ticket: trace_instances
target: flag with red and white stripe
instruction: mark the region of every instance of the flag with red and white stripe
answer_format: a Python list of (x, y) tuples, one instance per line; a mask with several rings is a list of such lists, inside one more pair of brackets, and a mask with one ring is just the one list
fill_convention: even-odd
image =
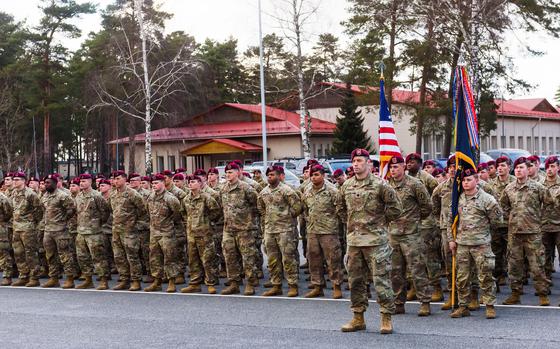
[(393, 156), (401, 156), (401, 152), (390, 113), (385, 95), (384, 84), (384, 78), (381, 76), (380, 85), (380, 99), (379, 122), (379, 139), (378, 137), (379, 144), (380, 166), (380, 177), (386, 179), (389, 167), (388, 163)]

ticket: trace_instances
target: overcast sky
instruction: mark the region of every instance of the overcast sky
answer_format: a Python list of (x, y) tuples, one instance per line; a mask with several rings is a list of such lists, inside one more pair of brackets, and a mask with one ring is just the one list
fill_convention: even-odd
[[(199, 42), (207, 38), (222, 40), (232, 36), (238, 39), (240, 53), (249, 45), (258, 45), (258, 19), (257, 0), (160, 0), (165, 11), (173, 14), (174, 18), (167, 23), (168, 31), (181, 30), (194, 36)], [(558, 74), (558, 62), (560, 62), (560, 40), (553, 40), (539, 34), (535, 34), (528, 37), (521, 35), (509, 35), (507, 45), (510, 49), (518, 70), (516, 76), (523, 78), (537, 87), (529, 93), (521, 93), (506, 97), (529, 98), (547, 97), (553, 104), (555, 92), (560, 85), (560, 74)], [(319, 33), (329, 32), (341, 37), (343, 29), (339, 23), (347, 18), (347, 2), (343, 0), (322, 0), (320, 10), (315, 20), (311, 23), (308, 38), (313, 43)], [(25, 20), (30, 26), (38, 23), (41, 13), (37, 6), (41, 0), (0, 0), (0, 11), (11, 13), (18, 20)], [(268, 15), (276, 12), (273, 6), (274, 0), (262, 0), (264, 14), (263, 19), (263, 33), (280, 32), (276, 21)], [(89, 31), (97, 31), (100, 27), (100, 15), (86, 15), (77, 23), (83, 30), (84, 37)], [(543, 57), (528, 57), (518, 48), (527, 43), (540, 50), (547, 51)], [(77, 49), (82, 39), (67, 41), (69, 48)], [(102, 8), (113, 1), (107, 0), (92, 0)]]

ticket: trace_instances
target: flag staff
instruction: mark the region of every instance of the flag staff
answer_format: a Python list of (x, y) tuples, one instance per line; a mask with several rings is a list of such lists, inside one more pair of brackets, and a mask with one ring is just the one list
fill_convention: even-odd
[(263, 151), (262, 155), (263, 159), (263, 164), (265, 168), (268, 167), (267, 156), (267, 141), (266, 118), (266, 112), (265, 89), (264, 80), (263, 47), (262, 31), (261, 8), (261, 0), (258, 1), (259, 23), (259, 53), (260, 75), (260, 86), (261, 108), (262, 137), (262, 147)]

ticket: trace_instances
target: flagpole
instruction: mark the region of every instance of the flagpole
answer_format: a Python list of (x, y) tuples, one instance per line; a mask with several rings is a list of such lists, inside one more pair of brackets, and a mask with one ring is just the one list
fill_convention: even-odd
[(265, 96), (264, 73), (264, 65), (263, 63), (264, 59), (262, 33), (261, 5), (261, 0), (258, 0), (259, 22), (259, 50), (260, 72), (260, 87), (261, 107), (262, 141), (262, 147), (263, 151), (262, 155), (264, 168), (268, 167), (267, 156), (267, 140), (266, 117), (266, 105)]

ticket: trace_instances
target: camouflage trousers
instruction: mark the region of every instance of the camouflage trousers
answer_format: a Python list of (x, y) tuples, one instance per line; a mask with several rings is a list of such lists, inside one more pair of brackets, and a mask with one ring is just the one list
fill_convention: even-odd
[(342, 252), (340, 243), (339, 236), (335, 234), (315, 234), (311, 233), (307, 235), (309, 269), (311, 278), (311, 284), (315, 286), (321, 286), (325, 285), (324, 274), (324, 264), (326, 263), (330, 280), (333, 285), (341, 285), (343, 281), (343, 275), (341, 259)]
[(507, 271), (507, 262), (508, 232), (508, 228), (506, 227), (500, 228), (492, 229), (491, 234), (491, 247), (493, 252), (495, 256), (495, 263), (494, 276), (495, 278), (504, 277)]
[(293, 231), (277, 233), (272, 234), (266, 232), (264, 241), (268, 260), (268, 267), (270, 274), (270, 280), (273, 285), (282, 285), (283, 274), (284, 275), (289, 285), (297, 286), (298, 280), (299, 266), (296, 258), (297, 250), (297, 246), (294, 242), (293, 235)]
[[(485, 305), (494, 305), (496, 302), (496, 284), (493, 275), (495, 263), (495, 259), (490, 244), (473, 246), (458, 245), (456, 253), (457, 273), (457, 287), (459, 306), (466, 306), (470, 301), (472, 275), (478, 275), (479, 286), (482, 293), (482, 300)], [(472, 271), (476, 267), (476, 273)]]
[(431, 302), (431, 296), (424, 252), (425, 248), (424, 242), (420, 233), (402, 235), (389, 235), (390, 246), (393, 250), (392, 257), (392, 268), (391, 275), (392, 285), (395, 295), (395, 303), (402, 304), (406, 303), (407, 283), (406, 277), (408, 269), (410, 272), (417, 296), (420, 302)]
[(534, 280), (535, 289), (539, 295), (548, 295), (550, 280), (546, 277), (544, 269), (544, 248), (542, 243), (541, 234), (510, 234), (508, 242), (509, 259), (508, 268), (508, 274), (510, 282), (510, 287), (512, 291), (521, 292), (523, 288), (524, 266), (524, 258), (527, 258), (531, 274)]
[(262, 272), (264, 263), (263, 246), (263, 230), (261, 229), (260, 218), (257, 223), (257, 229), (255, 233), (255, 237), (256, 259), (256, 270)]
[(306, 221), (303, 215), (298, 216), (299, 226), (299, 235), (301, 238), (303, 250), (303, 254), (306, 259), (308, 258), (307, 255), (307, 236)]
[(217, 261), (218, 265), (221, 270), (226, 270), (225, 264), (225, 260), (222, 248), (223, 232), (223, 223), (219, 224), (211, 225), (211, 227), (214, 237), (214, 243), (216, 250), (217, 257)]
[(225, 259), (228, 279), (231, 282), (240, 283), (243, 270), (245, 275), (249, 282), (257, 282), (256, 254), (257, 254), (255, 243), (255, 230), (231, 231), (224, 230), (223, 235), (222, 247)]
[(12, 249), (9, 229), (6, 224), (0, 224), (0, 269), (2, 269), (4, 278), (9, 278), (13, 277), (14, 273), (13, 267), (14, 261), (11, 254), (12, 253)]
[(545, 250), (545, 272), (548, 279), (550, 280), (552, 275), (552, 271), (554, 270), (554, 264), (556, 251), (560, 252), (560, 232), (543, 232), (542, 240)]
[(177, 264), (179, 268), (179, 274), (185, 275), (186, 269), (188, 260), (187, 251), (188, 250), (187, 241), (183, 227), (179, 230), (175, 229), (176, 252)]
[(425, 248), (425, 256), (427, 273), (430, 285), (439, 287), (441, 284), (442, 270), (441, 235), (439, 229), (436, 227), (429, 227), (425, 228), (419, 228), (420, 235), (423, 241)]
[(113, 252), (112, 243), (112, 232), (110, 233), (103, 232), (104, 243), (105, 249), (105, 254), (107, 258), (109, 263), (109, 267), (111, 270), (115, 268), (114, 256)]
[(77, 271), (75, 277), (76, 278), (80, 277), (81, 273), (81, 271), (78, 260), (77, 255), (77, 237), (78, 235), (77, 230), (73, 230), (75, 231), (70, 231), (71, 239), (71, 250), (73, 254), (74, 258), (73, 259), (75, 262), (75, 268)]
[(395, 310), (394, 295), (390, 276), (391, 270), (391, 260), (392, 248), (387, 244), (377, 246), (366, 246), (362, 247), (352, 246), (348, 246), (348, 256), (347, 265), (350, 288), (351, 300), (351, 310), (355, 313), (362, 313), (366, 311), (368, 304), (367, 284), (370, 273), (373, 275), (373, 282), (377, 297), (378, 304), (380, 305), (380, 313), (393, 314)]
[(60, 274), (57, 265), (58, 262), (56, 258), (58, 256), (65, 275), (76, 277), (78, 273), (77, 267), (77, 262), (75, 258), (75, 253), (72, 249), (73, 245), (73, 238), (67, 230), (60, 231), (45, 231), (43, 241), (46, 257), (49, 267), (49, 278), (59, 278)]
[[(40, 270), (40, 274), (47, 274), (49, 268), (48, 265), (46, 258), (45, 251), (43, 244), (44, 234), (44, 230), (41, 229), (37, 231), (38, 243), (38, 254)], [(62, 266), (58, 262), (58, 269), (62, 271)]]
[(217, 285), (219, 281), (218, 256), (217, 256), (214, 238), (211, 233), (204, 236), (195, 236), (189, 235), (187, 236), (188, 246), (188, 255), (190, 279), (189, 284), (194, 285), (200, 285), (204, 281), (205, 285), (212, 286)]
[(142, 269), (140, 259), (140, 235), (135, 231), (126, 231), (113, 227), (112, 238), (112, 246), (115, 264), (119, 274), (119, 280), (124, 281), (130, 280), (137, 281), (135, 280), (141, 281)]
[[(453, 268), (452, 260), (453, 256), (449, 246), (446, 230), (441, 230), (442, 245), (441, 245), (444, 262), (445, 270), (445, 274), (447, 278), (447, 286), (449, 290), (451, 290), (452, 282), (452, 266)], [(476, 291), (479, 289), (478, 279), (475, 266), (473, 263), (470, 268), (471, 272), (471, 276), (470, 280), (471, 290)], [(457, 274), (455, 278), (457, 280)]]
[(140, 238), (140, 258), (141, 264), (143, 268), (147, 275), (151, 275), (150, 270), (150, 262), (149, 258), (150, 248), (150, 229), (142, 229), (138, 231)]
[(181, 270), (178, 262), (176, 246), (177, 246), (177, 241), (174, 235), (168, 236), (150, 235), (150, 248), (149, 259), (151, 275), (155, 278), (163, 279), (165, 276), (169, 278), (174, 278), (178, 276)]
[(22, 231), (14, 230), (12, 238), (12, 247), (14, 251), (14, 256), (20, 276), (20, 278), (29, 278), (38, 279), (40, 272), (39, 268), (38, 247), (37, 232), (33, 230), (29, 231)]
[(83, 275), (86, 276), (92, 276), (94, 271), (94, 265), (95, 267), (95, 271), (99, 277), (110, 277), (110, 271), (108, 259), (105, 253), (105, 243), (103, 233), (96, 233), (94, 234), (78, 234), (76, 238), (76, 250), (78, 262)]

